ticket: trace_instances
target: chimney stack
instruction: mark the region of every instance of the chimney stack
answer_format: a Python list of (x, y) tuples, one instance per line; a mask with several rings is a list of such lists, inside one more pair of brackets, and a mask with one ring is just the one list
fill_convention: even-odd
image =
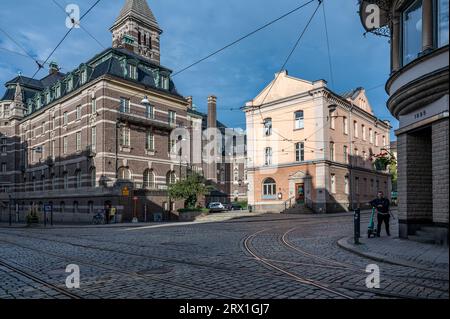
[(193, 97), (191, 96), (189, 96), (185, 98), (188, 103), (189, 103), (188, 108), (191, 109), (193, 108)]
[(212, 95), (208, 97), (208, 108), (207, 127), (210, 128), (216, 128), (217, 126), (217, 97)]
[(53, 61), (51, 63), (50, 61), (49, 68), (49, 75), (55, 74), (59, 72), (59, 67), (57, 63)]

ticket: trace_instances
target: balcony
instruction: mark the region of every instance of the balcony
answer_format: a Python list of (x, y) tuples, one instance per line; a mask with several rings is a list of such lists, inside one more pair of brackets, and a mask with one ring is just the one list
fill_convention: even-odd
[(119, 121), (146, 127), (154, 127), (162, 130), (171, 131), (174, 127), (174, 126), (167, 122), (161, 121), (154, 118), (147, 117), (134, 114), (130, 113), (119, 113), (118, 118)]

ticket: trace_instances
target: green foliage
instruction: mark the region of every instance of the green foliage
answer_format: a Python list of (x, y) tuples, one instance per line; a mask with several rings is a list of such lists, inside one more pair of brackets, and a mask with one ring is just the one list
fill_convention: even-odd
[(392, 163), (389, 168), (389, 172), (391, 175), (392, 190), (395, 191), (397, 191), (397, 184), (398, 174), (397, 165), (396, 163)]
[(205, 195), (209, 193), (208, 189), (204, 183), (203, 177), (196, 173), (191, 173), (185, 180), (181, 180), (174, 184), (169, 187), (169, 196), (176, 200), (184, 199), (184, 208), (195, 208), (197, 203), (198, 198)]

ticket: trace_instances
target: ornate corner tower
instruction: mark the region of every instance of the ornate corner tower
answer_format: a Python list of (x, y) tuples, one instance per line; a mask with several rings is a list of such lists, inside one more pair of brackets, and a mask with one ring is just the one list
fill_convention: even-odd
[(152, 61), (153, 63), (160, 64), (160, 36), (162, 32), (151, 10), (148, 5), (147, 0), (126, 0), (125, 4), (110, 31), (112, 32), (112, 48), (125, 48), (139, 55)]

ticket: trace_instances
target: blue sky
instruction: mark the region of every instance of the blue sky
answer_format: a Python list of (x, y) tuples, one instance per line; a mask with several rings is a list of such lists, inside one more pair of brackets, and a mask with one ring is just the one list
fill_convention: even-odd
[[(333, 90), (339, 93), (361, 86), (370, 89), (367, 93), (375, 113), (380, 118), (390, 120), (395, 129), (399, 124), (390, 114), (386, 107), (387, 96), (383, 86), (389, 74), (389, 39), (370, 35), (364, 36), (358, 13), (357, 0), (324, 0), (328, 23), (335, 87), (331, 84), (322, 10), (319, 11), (286, 68), (290, 75), (309, 80), (326, 79)], [(243, 112), (229, 108), (239, 108), (258, 94), (272, 79), (281, 66), (317, 4), (313, 4), (278, 22), (248, 39), (174, 78), (179, 92), (185, 96), (192, 95), (199, 110), (205, 112), (207, 96), (214, 93), (218, 98), (218, 114), (221, 121), (232, 127), (246, 127)], [(176, 71), (243, 35), (305, 2), (305, 0), (149, 0), (149, 4), (164, 32), (161, 39), (161, 63)], [(66, 14), (50, 0), (1, 0), (0, 27), (9, 32), (31, 55), (44, 60), (67, 31), (65, 24)], [(62, 68), (63, 73), (69, 71), (111, 45), (111, 35), (109, 31), (125, 0), (103, 0), (82, 20), (82, 25), (100, 42), (102, 47), (81, 29), (74, 30), (52, 57)], [(36, 64), (29, 58), (0, 49), (0, 83), (4, 82), (16, 76), (19, 71), (28, 76), (34, 75)], [(73, 3), (80, 5), (81, 15), (96, 1), (92, 0), (55, 0), (63, 6)], [(24, 53), (19, 47), (0, 33), (0, 48)], [(37, 77), (43, 77), (46, 73), (42, 70)], [(1, 86), (0, 96), (5, 90)]]

